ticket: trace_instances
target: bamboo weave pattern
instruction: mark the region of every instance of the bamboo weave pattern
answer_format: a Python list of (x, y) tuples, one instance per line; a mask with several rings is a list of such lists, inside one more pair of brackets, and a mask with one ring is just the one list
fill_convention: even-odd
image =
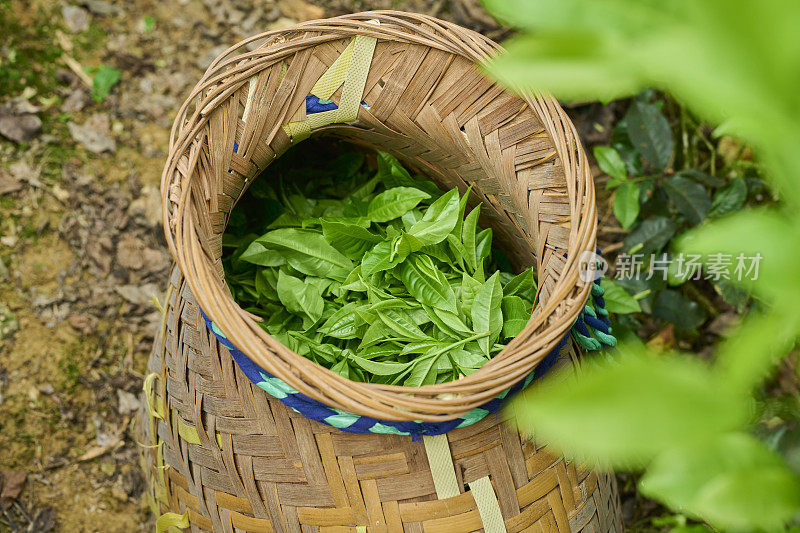
[[(190, 531), (241, 532), (418, 532), (451, 533), (483, 530), (481, 510), (472, 493), (477, 483), (479, 495), (493, 493), (498, 503), (505, 532), (622, 532), (614, 476), (585, 470), (554, 455), (518, 434), (499, 414), (493, 414), (472, 425), (432, 439), (445, 439), (446, 448), (439, 452), (449, 456), (456, 481), (456, 495), (439, 499), (425, 446), (407, 436), (345, 433), (325, 424), (309, 421), (251, 383), (204, 325), (197, 304), (179, 270), (173, 270), (162, 332), (158, 334), (149, 364), (152, 379), (141, 415), (145, 462), (151, 489), (151, 504), (156, 514), (169, 513), (163, 523), (190, 523)], [(571, 342), (561, 352), (566, 364), (575, 356)]]

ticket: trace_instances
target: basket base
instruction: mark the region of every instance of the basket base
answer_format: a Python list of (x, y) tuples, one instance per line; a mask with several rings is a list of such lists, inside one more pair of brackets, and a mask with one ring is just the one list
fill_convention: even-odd
[[(306, 419), (251, 383), (235, 364), (227, 350), (209, 333), (178, 269), (172, 273), (162, 328), (154, 344), (142, 412), (141, 436), (153, 511), (163, 516), (162, 523), (189, 524), (190, 531), (251, 532), (292, 531), (479, 531), (623, 531), (614, 475), (586, 470), (550, 453), (519, 434), (502, 415), (492, 414), (473, 425), (453, 430), (445, 436), (458, 494), (440, 500), (424, 444), (403, 435), (349, 433)], [(492, 524), (483, 495), (485, 488), (499, 513)], [(570, 342), (561, 354), (567, 361), (575, 355)]]

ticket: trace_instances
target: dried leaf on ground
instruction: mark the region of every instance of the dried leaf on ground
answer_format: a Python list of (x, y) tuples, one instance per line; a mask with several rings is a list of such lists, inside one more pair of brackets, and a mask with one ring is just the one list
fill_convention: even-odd
[(139, 305), (146, 305), (151, 303), (152, 299), (152, 295), (159, 295), (160, 291), (157, 285), (153, 283), (148, 283), (141, 285), (124, 285), (115, 287), (115, 291), (126, 300), (131, 303)]
[(20, 470), (4, 470), (2, 473), (2, 490), (0, 493), (0, 501), (4, 507), (9, 507), (17, 498), (23, 489), (27, 476), (27, 472)]
[(22, 184), (20, 180), (19, 180), (9, 172), (4, 170), (0, 169), (0, 195), (14, 192), (18, 191), (22, 189)]
[(17, 143), (29, 142), (39, 134), (42, 128), (42, 123), (38, 116), (32, 113), (17, 113), (13, 112), (6, 107), (0, 108), (0, 134), (8, 139)]
[(110, 133), (109, 118), (107, 114), (101, 113), (95, 113), (84, 124), (80, 125), (73, 122), (68, 123), (69, 130), (72, 137), (75, 141), (82, 145), (88, 150), (94, 153), (101, 153), (107, 151), (112, 153), (116, 151), (116, 144)]
[(63, 15), (65, 25), (71, 33), (78, 33), (86, 30), (89, 28), (90, 16), (87, 10), (77, 6), (66, 5), (62, 7), (62, 17)]
[(124, 268), (139, 270), (144, 264), (144, 259), (143, 254), (145, 247), (143, 242), (137, 237), (127, 235), (122, 237), (117, 246), (117, 252), (116, 256), (118, 264)]

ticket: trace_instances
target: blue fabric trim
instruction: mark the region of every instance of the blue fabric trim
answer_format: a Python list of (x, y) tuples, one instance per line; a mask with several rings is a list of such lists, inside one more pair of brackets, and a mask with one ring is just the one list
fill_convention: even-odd
[(338, 105), (328, 100), (322, 100), (314, 95), (310, 95), (306, 97), (306, 114), (312, 114), (320, 112), (338, 109)]
[[(502, 398), (495, 398), (478, 408), (485, 412), (448, 421), (440, 422), (388, 421), (365, 416), (356, 417), (351, 424), (342, 427), (335, 425), (344, 432), (364, 433), (371, 432), (411, 435), (413, 440), (419, 440), (422, 435), (437, 435), (446, 433), (462, 425), (468, 420), (472, 423), (489, 414), (496, 412), (511, 398), (531, 382), (543, 376), (557, 362), (559, 353), (566, 343), (570, 335), (565, 335), (535, 369), (531, 377), (521, 380), (511, 387)], [(208, 329), (217, 339), (219, 343), (226, 347), (239, 367), (249, 380), (261, 388), (267, 390), (268, 381), (277, 379), (262, 369), (246, 355), (235, 347), (218, 329), (204, 312), (200, 310), (203, 319)], [(286, 394), (283, 398), (276, 396), (283, 403), (309, 419), (328, 424), (326, 418), (343, 413), (332, 408), (299, 392), (295, 391)]]

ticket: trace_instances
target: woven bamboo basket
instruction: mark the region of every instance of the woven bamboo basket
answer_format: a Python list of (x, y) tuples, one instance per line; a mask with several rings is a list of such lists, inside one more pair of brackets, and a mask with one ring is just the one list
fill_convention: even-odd
[[(572, 123), (551, 96), (511, 94), (481, 75), (475, 63), (495, 53), (498, 46), (475, 32), (426, 16), (384, 11), (313, 21), (256, 36), (227, 51), (211, 65), (177, 115), (162, 181), (165, 233), (175, 262), (145, 384), (141, 436), (158, 530), (274, 532), (279, 531), (622, 531), (615, 479), (559, 458), (515, 430), (511, 414), (497, 410), (504, 400), (554, 364), (573, 364), (579, 352), (569, 332), (582, 315), (596, 284), (580, 281), (581, 255), (594, 250), (596, 226), (593, 187), (587, 161)], [(330, 136), (391, 153), (444, 188), (471, 189), (471, 204), (483, 203), (481, 225), (494, 228), (497, 243), (517, 269), (535, 265), (540, 293), (532, 318), (523, 332), (480, 370), (455, 382), (412, 388), (351, 382), (296, 354), (271, 338), (232, 300), (223, 280), (221, 238), (229, 213), (254, 177), (287, 149), (310, 136)], [(334, 102), (333, 109), (314, 112), (320, 100)], [(244, 45), (261, 40), (261, 45), (247, 52)]]

